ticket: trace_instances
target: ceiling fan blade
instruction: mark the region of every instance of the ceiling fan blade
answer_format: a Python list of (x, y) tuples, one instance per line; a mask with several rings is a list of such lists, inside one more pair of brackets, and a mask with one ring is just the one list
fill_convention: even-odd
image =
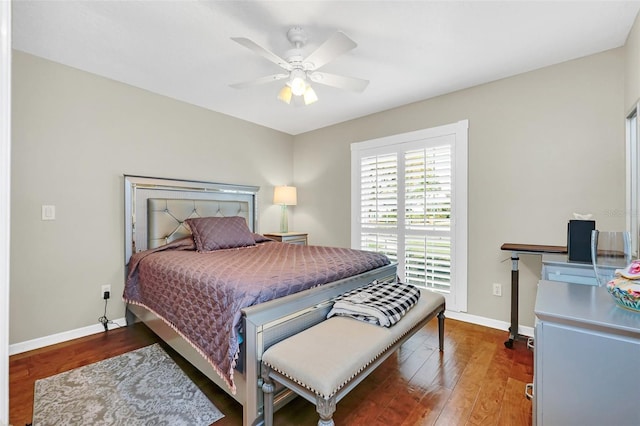
[(257, 85), (268, 83), (275, 81), (281, 80), (289, 77), (289, 74), (276, 74), (272, 75), (263, 77), (253, 80), (239, 83), (231, 84), (228, 86), (238, 89), (240, 89)]
[(356, 47), (358, 45), (341, 31), (335, 33), (307, 57), (303, 62), (306, 68), (310, 70), (316, 70), (332, 60), (336, 57)]
[(370, 81), (362, 79), (321, 72), (313, 72), (310, 76), (311, 81), (321, 84), (342, 89), (349, 90), (355, 92), (364, 92)]
[(232, 37), (231, 39), (236, 42), (249, 49), (268, 60), (289, 71), (291, 70), (291, 66), (286, 60), (266, 49), (249, 39), (241, 37)]

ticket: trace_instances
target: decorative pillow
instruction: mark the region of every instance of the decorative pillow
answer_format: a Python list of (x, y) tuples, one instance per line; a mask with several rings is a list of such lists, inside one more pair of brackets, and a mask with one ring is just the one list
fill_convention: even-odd
[(192, 218), (185, 221), (191, 229), (196, 247), (198, 252), (205, 252), (223, 249), (256, 245), (253, 235), (249, 229), (244, 218), (237, 216), (231, 217), (218, 217)]
[(268, 238), (261, 234), (255, 233), (253, 233), (254, 240), (256, 244), (258, 243), (271, 241), (275, 241), (274, 239)]

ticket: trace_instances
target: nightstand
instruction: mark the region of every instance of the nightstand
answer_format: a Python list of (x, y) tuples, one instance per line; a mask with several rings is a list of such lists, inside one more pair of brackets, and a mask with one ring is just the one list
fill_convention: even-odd
[(263, 234), (265, 237), (282, 242), (303, 245), (307, 245), (307, 233), (291, 232), (285, 233), (267, 233)]

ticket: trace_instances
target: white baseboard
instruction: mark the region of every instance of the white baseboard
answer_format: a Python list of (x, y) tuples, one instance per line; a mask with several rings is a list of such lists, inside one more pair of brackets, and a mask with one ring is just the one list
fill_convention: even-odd
[[(27, 341), (9, 345), (9, 356), (48, 346), (78, 338), (104, 332), (104, 327), (100, 324), (88, 326)], [(449, 318), (492, 328), (507, 331), (511, 325), (507, 322), (460, 312), (446, 311), (445, 316)], [(519, 326), (518, 333), (527, 336), (533, 336), (534, 329), (531, 327)], [(119, 326), (125, 326), (126, 322), (125, 317), (112, 321)], [(111, 323), (109, 329), (116, 328)]]
[[(14, 344), (9, 345), (9, 356), (48, 346), (86, 336), (99, 333), (104, 331), (103, 324), (97, 324), (63, 332)], [(115, 328), (118, 326), (125, 326), (126, 322), (125, 317), (111, 321), (116, 324), (108, 324), (109, 329)]]
[[(501, 330), (508, 331), (510, 327), (510, 323), (489, 318), (477, 316), (462, 312), (446, 311), (445, 316), (449, 318), (492, 328)], [(518, 329), (518, 333), (526, 336), (533, 337), (535, 328), (519, 325)]]

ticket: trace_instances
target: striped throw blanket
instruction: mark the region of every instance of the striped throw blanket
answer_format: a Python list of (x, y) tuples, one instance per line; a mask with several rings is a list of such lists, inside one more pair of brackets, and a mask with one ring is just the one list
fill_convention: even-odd
[(415, 286), (398, 282), (391, 283), (374, 281), (369, 284), (338, 296), (327, 317), (336, 316), (348, 316), (363, 321), (386, 327), (390, 327), (399, 321), (417, 302), (420, 296), (420, 291)]

